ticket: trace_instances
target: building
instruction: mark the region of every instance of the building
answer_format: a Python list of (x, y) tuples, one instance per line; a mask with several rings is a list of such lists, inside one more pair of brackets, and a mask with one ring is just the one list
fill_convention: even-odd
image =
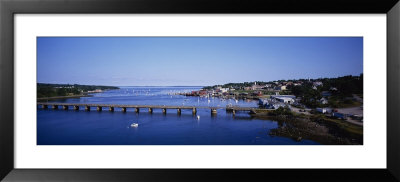
[(199, 93), (200, 96), (204, 96), (207, 95), (207, 91), (205, 90), (200, 90)]
[(276, 97), (275, 99), (280, 102), (291, 104), (294, 103), (294, 99), (293, 98), (283, 97)]
[(313, 82), (313, 85), (319, 87), (317, 86), (322, 86), (324, 84), (320, 81), (316, 81), (318, 82)]
[(273, 95), (272, 94), (271, 99), (274, 99), (280, 102), (288, 104), (293, 104), (295, 102), (295, 98), (297, 98), (293, 95)]
[(323, 97), (328, 97), (332, 95), (333, 94), (329, 91), (322, 91), (322, 93), (321, 93)]
[(262, 92), (260, 91), (255, 91), (251, 94), (254, 96), (262, 96)]
[(286, 86), (278, 86), (274, 88), (276, 89), (274, 90), (286, 90)]
[(269, 109), (277, 109), (281, 107), (285, 107), (286, 105), (286, 104), (272, 100), (273, 99), (259, 99), (259, 105), (262, 105), (264, 108)]
[(101, 89), (97, 89), (92, 91), (86, 91), (89, 93), (99, 93), (103, 91)]
[(220, 91), (224, 93), (228, 91), (230, 89), (228, 88), (220, 88)]
[(264, 86), (258, 85), (253, 85), (251, 88), (251, 90), (260, 90), (264, 88)]
[(333, 91), (337, 91), (337, 88), (335, 87), (331, 87), (330, 90)]
[(261, 99), (260, 97), (259, 101), (259, 105), (263, 105), (263, 106), (269, 103), (268, 100), (269, 99)]
[(267, 84), (266, 83), (265, 88), (269, 88), (272, 87), (272, 84)]
[(318, 101), (322, 104), (328, 104), (328, 99), (327, 99), (323, 97), (324, 98), (322, 98)]

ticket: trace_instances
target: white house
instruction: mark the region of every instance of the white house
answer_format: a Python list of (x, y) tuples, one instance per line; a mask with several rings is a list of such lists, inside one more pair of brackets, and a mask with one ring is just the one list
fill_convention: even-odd
[(318, 81), (316, 82), (314, 82), (313, 85), (316, 86), (322, 86), (324, 84), (322, 82)]
[(277, 100), (277, 101), (289, 104), (293, 104), (295, 101), (295, 96), (293, 95), (276, 95), (272, 96), (271, 94), (271, 98)]
[(319, 100), (321, 104), (328, 104), (328, 99), (327, 99), (323, 97), (324, 98), (322, 98)]
[(230, 89), (228, 88), (220, 88), (220, 91), (224, 93), (225, 92), (226, 92)]

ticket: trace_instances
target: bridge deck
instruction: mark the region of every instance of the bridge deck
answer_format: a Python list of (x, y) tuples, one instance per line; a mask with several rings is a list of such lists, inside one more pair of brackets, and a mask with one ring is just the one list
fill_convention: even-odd
[[(100, 107), (104, 107), (125, 108), (145, 108), (166, 109), (215, 109), (223, 109), (241, 111), (250, 111), (259, 110), (259, 108), (249, 107), (234, 107), (236, 106), (230, 107), (225, 107), (217, 106), (219, 107), (209, 106), (176, 106), (156, 105), (133, 105), (113, 104), (98, 104), (78, 103), (54, 103), (42, 102), (38, 102), (37, 105), (45, 105), (52, 106), (50, 105), (65, 106), (79, 106)], [(266, 110), (268, 109), (264, 109), (262, 110)]]

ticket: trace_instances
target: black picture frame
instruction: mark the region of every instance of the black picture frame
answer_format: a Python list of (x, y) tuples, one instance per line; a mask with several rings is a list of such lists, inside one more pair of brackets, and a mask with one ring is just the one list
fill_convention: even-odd
[[(263, 1), (253, 0), (244, 1), (240, 0), (229, 1), (195, 0), (191, 1), (179, 0), (117, 0), (83, 0), (79, 1), (73, 0), (0, 0), (0, 93), (0, 179), (7, 181), (216, 181), (234, 179), (248, 181), (262, 180), (269, 181), (352, 181), (400, 181), (400, 127), (399, 120), (400, 116), (399, 107), (400, 100), (398, 94), (400, 90), (399, 82), (400, 74), (400, 29), (400, 3), (396, 0), (381, 1), (377, 0), (364, 1), (358, 0), (305, 0), (301, 1), (285, 0), (267, 0)], [(14, 169), (14, 162), (14, 19), (13, 15), (20, 13), (99, 13), (236, 13), (240, 14), (257, 13), (381, 13), (387, 15), (387, 169), (381, 169)]]

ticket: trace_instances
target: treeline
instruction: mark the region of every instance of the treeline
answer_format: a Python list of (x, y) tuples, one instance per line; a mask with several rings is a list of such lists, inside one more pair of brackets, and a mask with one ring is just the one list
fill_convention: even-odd
[(77, 95), (85, 93), (89, 91), (93, 91), (98, 89), (102, 90), (119, 89), (118, 87), (110, 86), (104, 86), (88, 85), (68, 84), (53, 84), (41, 83), (37, 83), (37, 97), (40, 98), (45, 97), (66, 96), (73, 95)]
[[(224, 88), (240, 88), (249, 87), (253, 86), (255, 82), (259, 85), (263, 85), (270, 84), (272, 87), (284, 83), (282, 82), (303, 83), (298, 87), (312, 88), (314, 82), (323, 82), (322, 88), (319, 88), (319, 90), (330, 90), (332, 86), (338, 89), (338, 94), (347, 95), (357, 93), (362, 93), (363, 89), (363, 74), (360, 74), (360, 76), (354, 76), (350, 75), (336, 78), (329, 78), (307, 79), (297, 79), (285, 80), (267, 81), (269, 82), (261, 81), (250, 82), (236, 83), (228, 83), (223, 85), (219, 85), (209, 86), (203, 87), (203, 89), (212, 89), (216, 87), (220, 86)], [(287, 90), (292, 88), (294, 86), (288, 85)]]
[(203, 87), (203, 89), (209, 90), (217, 87), (228, 88), (242, 89), (246, 87), (250, 87), (254, 85), (255, 82), (258, 85), (265, 85), (269, 84), (272, 88), (273, 87), (277, 86), (285, 82), (287, 83), (290, 82), (294, 83), (301, 82), (303, 83), (308, 82), (312, 82), (324, 80), (329, 79), (337, 79), (335, 78), (320, 78), (318, 79), (297, 79), (285, 80), (267, 81), (269, 82), (263, 81), (246, 82), (240, 83), (226, 83), (228, 84), (209, 86)]
[[(216, 87), (231, 88), (240, 89), (238, 88), (250, 87), (254, 85), (254, 82), (245, 82), (241, 83), (228, 83), (223, 85), (219, 85), (209, 86), (203, 87), (203, 89), (208, 90), (210, 90)], [(260, 82), (262, 81), (256, 83), (259, 85), (264, 85), (268, 83), (273, 83), (271, 82)]]
[(363, 74), (360, 74), (360, 76), (346, 76), (335, 78), (326, 78), (315, 80), (323, 83), (322, 85), (315, 87), (312, 82), (305, 82), (301, 85), (295, 86), (289, 86), (288, 89), (290, 89), (293, 95), (301, 98), (301, 103), (307, 106), (312, 108), (324, 106), (318, 101), (323, 97), (322, 93), (325, 91), (330, 93), (328, 105), (335, 108), (354, 104), (354, 101), (352, 100), (353, 94), (363, 95)]

